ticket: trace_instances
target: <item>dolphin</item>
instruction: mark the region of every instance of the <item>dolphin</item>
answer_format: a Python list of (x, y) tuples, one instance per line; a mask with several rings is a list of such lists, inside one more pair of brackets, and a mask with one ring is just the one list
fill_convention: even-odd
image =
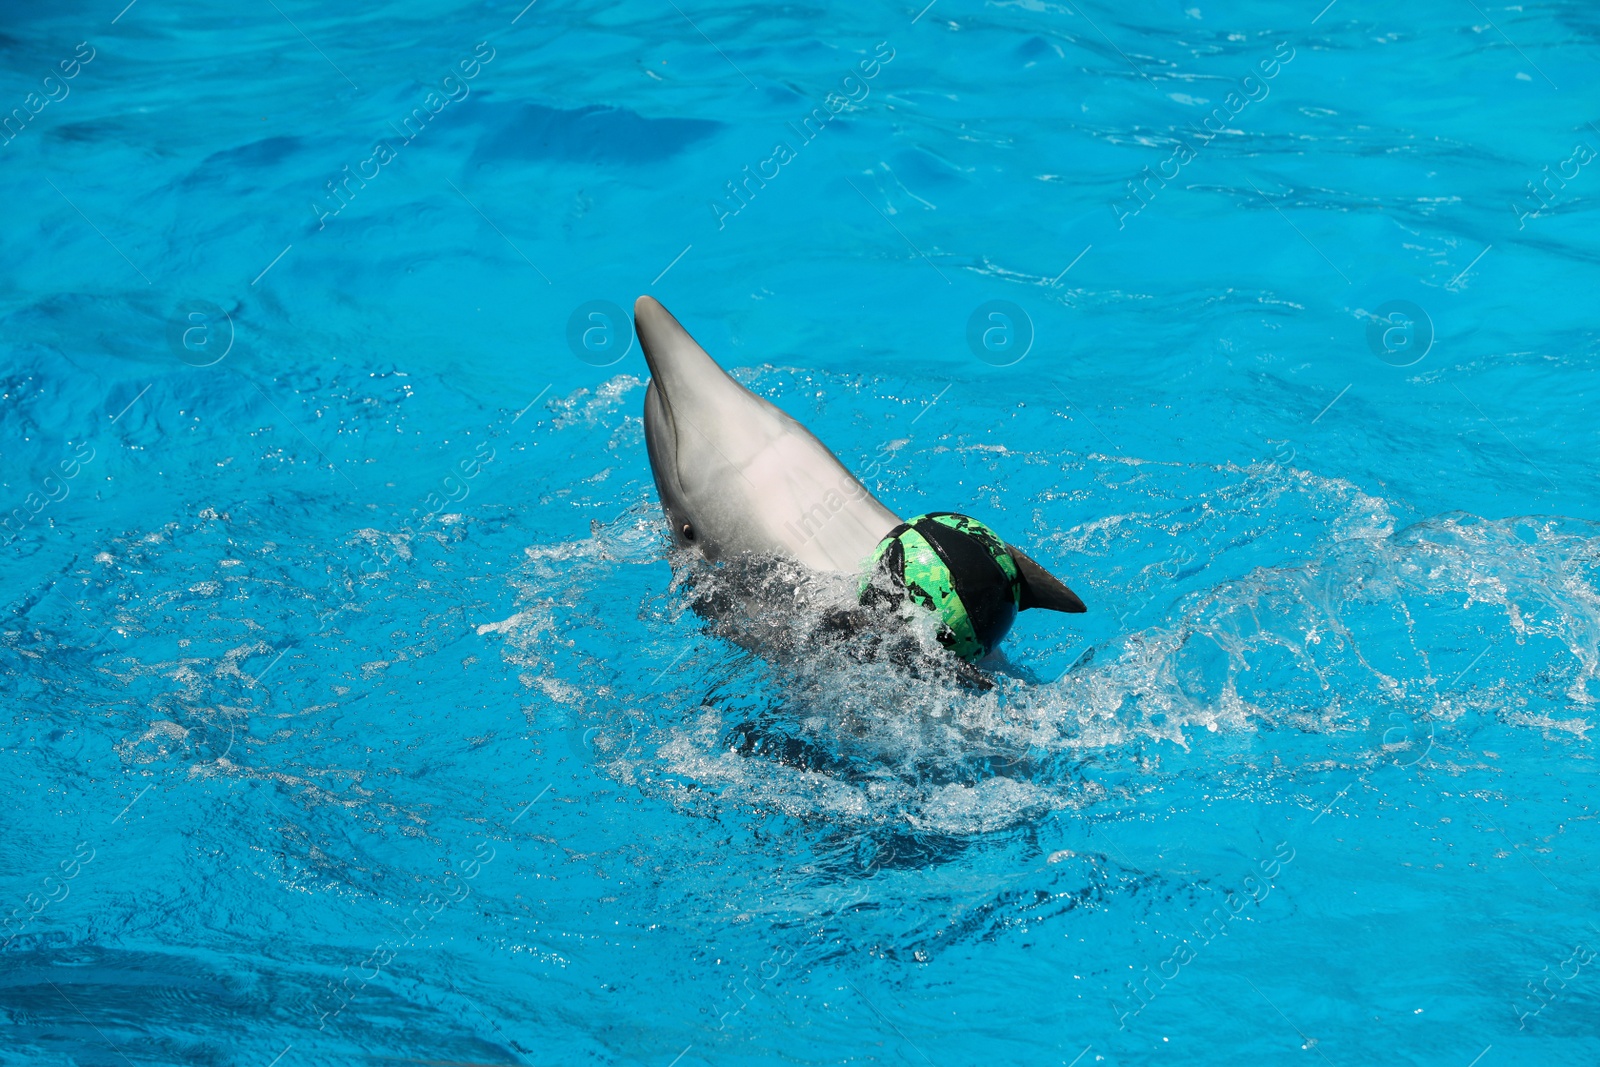
[(693, 546), (712, 562), (743, 554), (786, 557), (821, 572), (858, 573), (883, 537), (902, 520), (868, 491), (810, 431), (766, 399), (755, 395), (728, 375), (657, 300), (642, 295), (635, 304), (636, 329), (651, 373), (644, 410), (646, 444), (661, 502), (678, 545)]
[[(878, 500), (807, 427), (730, 377), (657, 299), (640, 295), (634, 306), (636, 332), (651, 374), (644, 405), (644, 433), (656, 487), (676, 546), (695, 550), (712, 562), (748, 557), (790, 560), (820, 574), (863, 575), (881, 540), (902, 525), (902, 519)], [(1019, 607), (1079, 613), (1087, 610), (1079, 597), (1020, 550), (1005, 544), (1016, 565), (1020, 587)]]

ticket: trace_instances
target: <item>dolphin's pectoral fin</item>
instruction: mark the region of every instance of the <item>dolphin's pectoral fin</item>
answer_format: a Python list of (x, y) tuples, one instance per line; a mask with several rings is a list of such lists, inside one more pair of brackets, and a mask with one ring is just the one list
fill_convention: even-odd
[(1031, 608), (1039, 608), (1070, 613), (1082, 613), (1087, 611), (1086, 605), (1076, 594), (1032, 559), (1014, 546), (1007, 544), (1007, 548), (1017, 564), (1021, 589), (1020, 608), (1025, 610)]

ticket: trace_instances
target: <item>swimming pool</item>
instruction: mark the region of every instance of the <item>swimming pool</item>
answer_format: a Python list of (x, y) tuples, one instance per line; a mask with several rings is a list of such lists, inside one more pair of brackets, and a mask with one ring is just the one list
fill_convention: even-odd
[[(403, 3), (350, 13), (285, 2), (181, 8), (144, 1), (5, 8), (4, 509), (4, 836), (0, 840), (0, 1064), (717, 1063), (1410, 1063), (1461, 1067), (1582, 1062), (1599, 1051), (1592, 711), (1600, 653), (1595, 386), (1597, 16), (1587, 6), (1127, 5), (1027, 2), (801, 7)], [(759, 659), (710, 632), (673, 581), (641, 431), (646, 369), (621, 308), (654, 294), (740, 379), (808, 425), (900, 515), (942, 508), (981, 516), (1085, 597), (1087, 616), (1022, 615), (986, 694), (922, 684), (838, 662)], [(740, 754), (730, 740), (754, 720), (828, 757), (818, 764)]]

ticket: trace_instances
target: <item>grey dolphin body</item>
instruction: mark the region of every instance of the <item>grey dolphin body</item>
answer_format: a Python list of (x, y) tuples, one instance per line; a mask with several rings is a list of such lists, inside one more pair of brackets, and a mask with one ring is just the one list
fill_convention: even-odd
[(820, 572), (859, 573), (881, 539), (902, 520), (881, 503), (800, 423), (730, 378), (658, 301), (642, 295), (635, 304), (636, 329), (652, 376), (645, 400), (645, 436), (658, 491), (677, 544), (695, 546), (711, 561), (746, 554), (787, 557)]
[[(648, 453), (663, 508), (678, 546), (696, 548), (711, 561), (747, 556), (788, 558), (818, 572), (860, 575), (882, 539), (903, 522), (867, 490), (810, 431), (770, 402), (755, 395), (730, 377), (657, 300), (643, 295), (635, 303), (636, 330), (652, 376), (645, 399), (644, 426)], [(1018, 571), (1020, 607), (1082, 613), (1086, 608), (1077, 596), (1025, 554), (1007, 544)]]

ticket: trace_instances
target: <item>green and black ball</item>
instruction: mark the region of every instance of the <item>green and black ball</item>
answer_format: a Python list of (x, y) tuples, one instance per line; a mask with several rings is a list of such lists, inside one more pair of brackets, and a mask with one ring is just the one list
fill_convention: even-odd
[(918, 516), (894, 528), (877, 546), (861, 591), (862, 603), (871, 603), (897, 589), (942, 618), (939, 640), (955, 654), (972, 663), (994, 650), (1009, 631), (1021, 605), (1022, 589), (1017, 563), (1001, 538), (987, 525), (972, 517), (946, 512), (935, 512)]

